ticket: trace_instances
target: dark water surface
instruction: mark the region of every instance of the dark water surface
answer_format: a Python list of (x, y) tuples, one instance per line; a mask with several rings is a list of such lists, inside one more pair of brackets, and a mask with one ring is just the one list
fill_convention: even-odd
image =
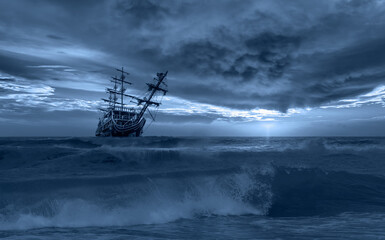
[(385, 239), (385, 138), (195, 138), (143, 137), (136, 138), (0, 138), (0, 238), (9, 239)]

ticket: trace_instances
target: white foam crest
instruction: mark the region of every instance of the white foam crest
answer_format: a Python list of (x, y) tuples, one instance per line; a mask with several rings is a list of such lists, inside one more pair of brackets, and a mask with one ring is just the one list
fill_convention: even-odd
[[(25, 209), (16, 211), (10, 216), (0, 215), (0, 229), (5, 230), (53, 227), (125, 226), (145, 224), (160, 224), (175, 221), (179, 219), (190, 219), (196, 217), (208, 217), (214, 215), (243, 215), (247, 214), (260, 215), (265, 214), (266, 209), (264, 205), (269, 206), (270, 197), (269, 188), (257, 182), (250, 172), (242, 172), (223, 176), (189, 179), (182, 191), (177, 187), (171, 189), (175, 183), (159, 181), (155, 182), (149, 181), (149, 188), (146, 195), (127, 196), (124, 203), (105, 201), (101, 199), (62, 199), (51, 201), (44, 201), (50, 203), (43, 203), (45, 210), (36, 211), (32, 210), (26, 211)], [(249, 197), (257, 191), (264, 191), (258, 196), (264, 204), (252, 204)], [(123, 190), (121, 195), (129, 193)]]
[(325, 148), (328, 150), (333, 151), (351, 151), (355, 152), (366, 151), (374, 151), (372, 150), (384, 151), (385, 149), (384, 145), (380, 144), (365, 144), (361, 145), (347, 144), (325, 144)]

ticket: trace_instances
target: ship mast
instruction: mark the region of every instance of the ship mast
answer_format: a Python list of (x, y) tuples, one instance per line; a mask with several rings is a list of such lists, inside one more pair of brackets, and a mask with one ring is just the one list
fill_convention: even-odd
[(149, 99), (143, 98), (143, 99), (130, 95), (125, 95), (137, 100), (138, 104), (139, 105), (143, 103), (144, 103), (143, 107), (139, 113), (137, 117), (137, 121), (139, 121), (143, 116), (148, 107), (151, 105), (159, 106), (161, 104), (158, 102), (151, 101), (152, 98), (157, 91), (162, 91), (164, 94), (164, 96), (167, 92), (167, 90), (160, 87), (161, 82), (162, 83), (165, 84), (163, 81), (167, 75), (168, 71), (164, 72), (166, 73), (157, 73), (157, 78), (153, 78), (158, 82), (156, 84), (148, 83), (147, 84), (149, 88), (149, 92), (150, 90), (151, 92), (148, 98)]
[[(126, 89), (123, 84), (127, 84), (131, 85), (133, 83), (126, 81), (125, 80), (126, 76), (124, 74), (129, 75), (129, 73), (124, 71), (123, 66), (122, 69), (115, 69), (121, 73), (121, 74), (120, 78), (114, 77), (110, 81), (114, 83), (114, 87), (113, 89), (109, 88), (106, 89), (109, 94), (110, 94), (110, 98), (108, 99), (101, 99), (103, 100), (110, 103), (113, 110), (115, 110), (116, 104), (122, 105), (121, 106), (122, 110), (124, 106), (124, 96), (129, 96), (125, 94), (124, 93)], [(117, 102), (117, 98), (118, 99), (116, 95), (120, 95), (121, 97), (121, 101), (119, 102)], [(120, 84), (120, 89), (118, 90), (117, 84)], [(113, 95), (113, 100), (112, 97), (112, 93)]]
[[(157, 73), (157, 77), (153, 79), (157, 82), (155, 83), (146, 83), (148, 87), (148, 91), (150, 91), (148, 98), (141, 98), (131, 95), (125, 93), (126, 87), (125, 89), (125, 84), (131, 85), (132, 83), (125, 80), (126, 76), (124, 75), (129, 75), (129, 73), (124, 71), (123, 66), (122, 69), (115, 69), (122, 74), (121, 75), (120, 78), (116, 77), (112, 77), (110, 81), (114, 83), (114, 88), (107, 88), (106, 90), (110, 95), (109, 99), (102, 98), (102, 100), (110, 104), (110, 110), (119, 110), (124, 111), (124, 96), (129, 97), (137, 101), (137, 106), (144, 104), (142, 108), (138, 114), (137, 113), (136, 121), (140, 121), (146, 111), (150, 105), (154, 105), (158, 107), (160, 104), (159, 102), (151, 101), (157, 91), (161, 91), (164, 95), (169, 91), (161, 87), (161, 84), (168, 86), (163, 82), (166, 77), (168, 73), (168, 70), (164, 73)], [(117, 95), (120, 95), (120, 102), (117, 101), (118, 99)], [(120, 105), (120, 109), (116, 109), (116, 105)], [(107, 111), (107, 109), (100, 109), (104, 111)], [(120, 89), (118, 89), (118, 84), (120, 85)]]
[(122, 69), (121, 70), (119, 69), (115, 69), (120, 72), (121, 72), (121, 78), (120, 76), (121, 86), (120, 92), (121, 98), (121, 105), (123, 108), (124, 102), (123, 102), (124, 100), (123, 99), (124, 93), (126, 89), (124, 87), (124, 83), (131, 84), (130, 82), (124, 81), (125, 77), (124, 73), (125, 74), (129, 75), (129, 73), (124, 71), (122, 66)]
[(154, 95), (156, 91), (163, 91), (165, 95), (167, 91), (167, 90), (160, 88), (160, 85), (167, 75), (168, 71), (164, 72), (166, 73), (157, 73), (157, 78), (154, 79), (157, 81), (156, 85), (152, 84), (147, 84), (151, 90), (151, 92), (149, 98), (145, 103), (138, 117), (139, 119), (143, 116), (149, 105), (153, 104), (154, 105), (159, 106), (160, 104), (161, 103), (152, 102), (151, 100)]

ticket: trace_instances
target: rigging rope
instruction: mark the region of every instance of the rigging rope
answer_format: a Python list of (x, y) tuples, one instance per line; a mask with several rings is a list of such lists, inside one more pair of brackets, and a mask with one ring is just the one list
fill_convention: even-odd
[[(154, 122), (159, 111), (159, 106), (157, 106), (156, 109), (154, 116), (152, 120), (147, 126), (144, 130), (144, 131), (148, 131), (147, 130), (152, 124)], [(164, 95), (162, 95), (161, 100), (158, 102), (162, 102)], [(147, 109), (149, 112), (151, 114), (149, 110), (150, 109)]]

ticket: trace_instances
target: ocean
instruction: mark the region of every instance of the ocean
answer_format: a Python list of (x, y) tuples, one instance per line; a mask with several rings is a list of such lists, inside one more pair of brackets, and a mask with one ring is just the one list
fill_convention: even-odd
[(225, 137), (215, 138), (181, 137), (99, 138), (55, 138), (39, 137), (35, 138), (0, 138), (0, 238), (9, 239), (193, 239), (385, 239), (385, 138), (358, 137), (294, 138), (245, 138)]

